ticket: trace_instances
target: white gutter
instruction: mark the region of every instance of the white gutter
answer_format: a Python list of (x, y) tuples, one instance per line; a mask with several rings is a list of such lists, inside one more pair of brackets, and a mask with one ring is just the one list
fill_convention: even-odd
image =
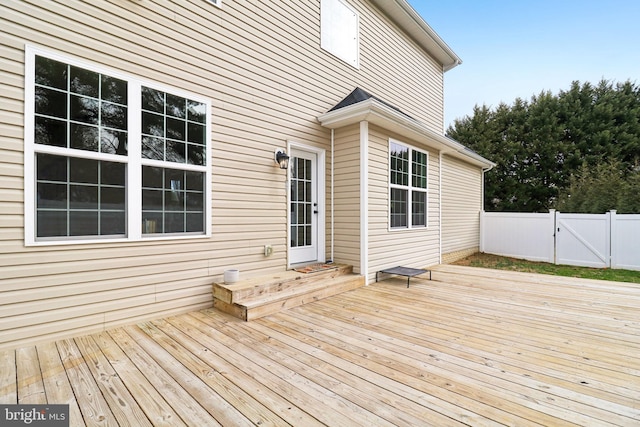
[(322, 114), (317, 118), (323, 126), (333, 129), (365, 121), (375, 124), (430, 147), (440, 151), (446, 151), (448, 155), (483, 168), (493, 168), (495, 164), (469, 149), (462, 144), (432, 130), (422, 123), (394, 108), (374, 98), (370, 98), (355, 104)]

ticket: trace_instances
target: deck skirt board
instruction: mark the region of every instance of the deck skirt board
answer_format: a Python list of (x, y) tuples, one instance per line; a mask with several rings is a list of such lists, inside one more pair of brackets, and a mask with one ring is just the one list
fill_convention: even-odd
[(0, 353), (0, 402), (70, 403), (71, 425), (116, 425), (361, 426), (424, 425), (623, 426), (640, 424), (640, 330), (639, 313), (640, 285), (509, 273), (455, 266), (434, 266), (432, 279), (414, 277), (408, 290), (403, 276), (291, 307), (247, 322), (212, 308), (105, 331), (95, 334)]

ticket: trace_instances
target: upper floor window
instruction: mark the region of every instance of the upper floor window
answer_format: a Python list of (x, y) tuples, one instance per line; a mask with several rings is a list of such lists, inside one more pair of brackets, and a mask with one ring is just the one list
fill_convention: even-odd
[(359, 68), (359, 17), (357, 12), (344, 0), (321, 0), (321, 47), (354, 67)]
[(390, 153), (389, 158), (390, 216), (390, 228), (393, 229), (426, 227), (427, 223), (428, 181), (428, 153), (410, 147), (395, 141), (390, 141), (389, 145)]
[(135, 79), (55, 55), (27, 48), (27, 90), (25, 138), (25, 239), (27, 243), (92, 241), (96, 239), (115, 239), (136, 240), (144, 237), (206, 235), (210, 230), (209, 212), (210, 144), (209, 140), (210, 104), (207, 100), (168, 89), (161, 89)]

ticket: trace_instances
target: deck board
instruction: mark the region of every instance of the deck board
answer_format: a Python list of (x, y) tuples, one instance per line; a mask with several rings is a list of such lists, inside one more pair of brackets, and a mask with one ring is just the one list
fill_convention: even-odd
[(74, 396), (72, 387), (70, 383), (55, 343), (53, 341), (36, 346), (37, 350), (47, 401), (56, 403), (69, 405), (69, 417), (77, 421), (77, 426), (84, 426), (79, 406)]
[(393, 278), (249, 322), (209, 309), (114, 329), (97, 334), (0, 352), (0, 403), (70, 403), (71, 425), (91, 425), (355, 426), (428, 425), (441, 426), (474, 425), (632, 426), (640, 422), (640, 285), (545, 276), (454, 266), (435, 266), (432, 281), (416, 277), (406, 289), (404, 278)]
[[(118, 426), (119, 424), (97, 385), (97, 380), (91, 373), (82, 354), (72, 339), (67, 339), (56, 342), (59, 354), (83, 417), (82, 421), (88, 426)], [(70, 423), (75, 424), (75, 419), (70, 419)], [(56, 404), (60, 402), (46, 402)]]
[(46, 403), (46, 395), (42, 378), (40, 366), (36, 347), (26, 347), (16, 350), (16, 365), (17, 381), (18, 403), (23, 404), (42, 404)]
[(18, 399), (17, 388), (16, 356), (16, 350), (4, 350), (0, 352), (0, 372), (0, 404), (16, 404)]
[[(114, 329), (110, 334), (104, 333), (94, 335), (92, 342), (87, 342), (96, 353), (100, 352), (100, 364), (108, 365), (112, 367), (104, 374), (108, 376), (104, 381), (103, 395), (109, 399), (116, 399), (121, 400), (119, 410), (126, 414), (125, 419), (129, 419), (133, 425), (186, 425), (172, 409), (167, 400), (176, 396), (171, 394), (167, 388), (155, 387), (149, 382), (165, 372), (161, 369), (153, 373), (147, 364), (143, 367), (148, 368), (144, 373), (139, 370), (134, 361), (138, 355), (130, 342), (129, 337), (122, 333), (120, 329)], [(116, 336), (117, 343), (111, 336)], [(106, 392), (104, 386), (108, 386)]]
[[(481, 367), (485, 365), (492, 368), (499, 367), (510, 372), (540, 381), (546, 391), (553, 385), (578, 392), (585, 392), (585, 385), (581, 383), (584, 376), (584, 369), (575, 362), (564, 364), (542, 354), (522, 351), (517, 347), (497, 346), (490, 341), (480, 340), (470, 335), (465, 335), (465, 345), (457, 344), (457, 335), (446, 334), (432, 327), (429, 337), (416, 332), (414, 328), (405, 330), (403, 341), (391, 340), (394, 345), (401, 345), (411, 348), (429, 349), (429, 357), (438, 358), (453, 356), (458, 359), (451, 361), (453, 366), (462, 362), (468, 365)], [(600, 378), (596, 378), (592, 367), (589, 374), (592, 379), (590, 393), (607, 401), (617, 401), (632, 408), (639, 399), (636, 392), (628, 388), (628, 375), (623, 376), (626, 381), (618, 381), (611, 377), (612, 370), (607, 370)], [(404, 324), (397, 317), (389, 321), (392, 329), (385, 325), (377, 326), (374, 322), (379, 321), (379, 314), (373, 315), (362, 310), (359, 314), (364, 321), (371, 322), (368, 328), (370, 335), (375, 334), (387, 339), (397, 328), (397, 324)], [(308, 313), (329, 322), (334, 322), (345, 318), (333, 307), (324, 308), (317, 304)], [(403, 322), (408, 327), (412, 326), (412, 322)], [(492, 372), (495, 376), (503, 373)], [(513, 341), (508, 344), (516, 345)], [(348, 312), (353, 316), (353, 311)]]

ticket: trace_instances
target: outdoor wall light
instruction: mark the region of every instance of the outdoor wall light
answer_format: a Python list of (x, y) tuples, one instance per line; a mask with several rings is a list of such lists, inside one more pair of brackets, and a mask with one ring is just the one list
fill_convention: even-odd
[(288, 156), (284, 150), (279, 149), (275, 151), (275, 161), (279, 166), (282, 169), (287, 169), (288, 167), (290, 157)]

